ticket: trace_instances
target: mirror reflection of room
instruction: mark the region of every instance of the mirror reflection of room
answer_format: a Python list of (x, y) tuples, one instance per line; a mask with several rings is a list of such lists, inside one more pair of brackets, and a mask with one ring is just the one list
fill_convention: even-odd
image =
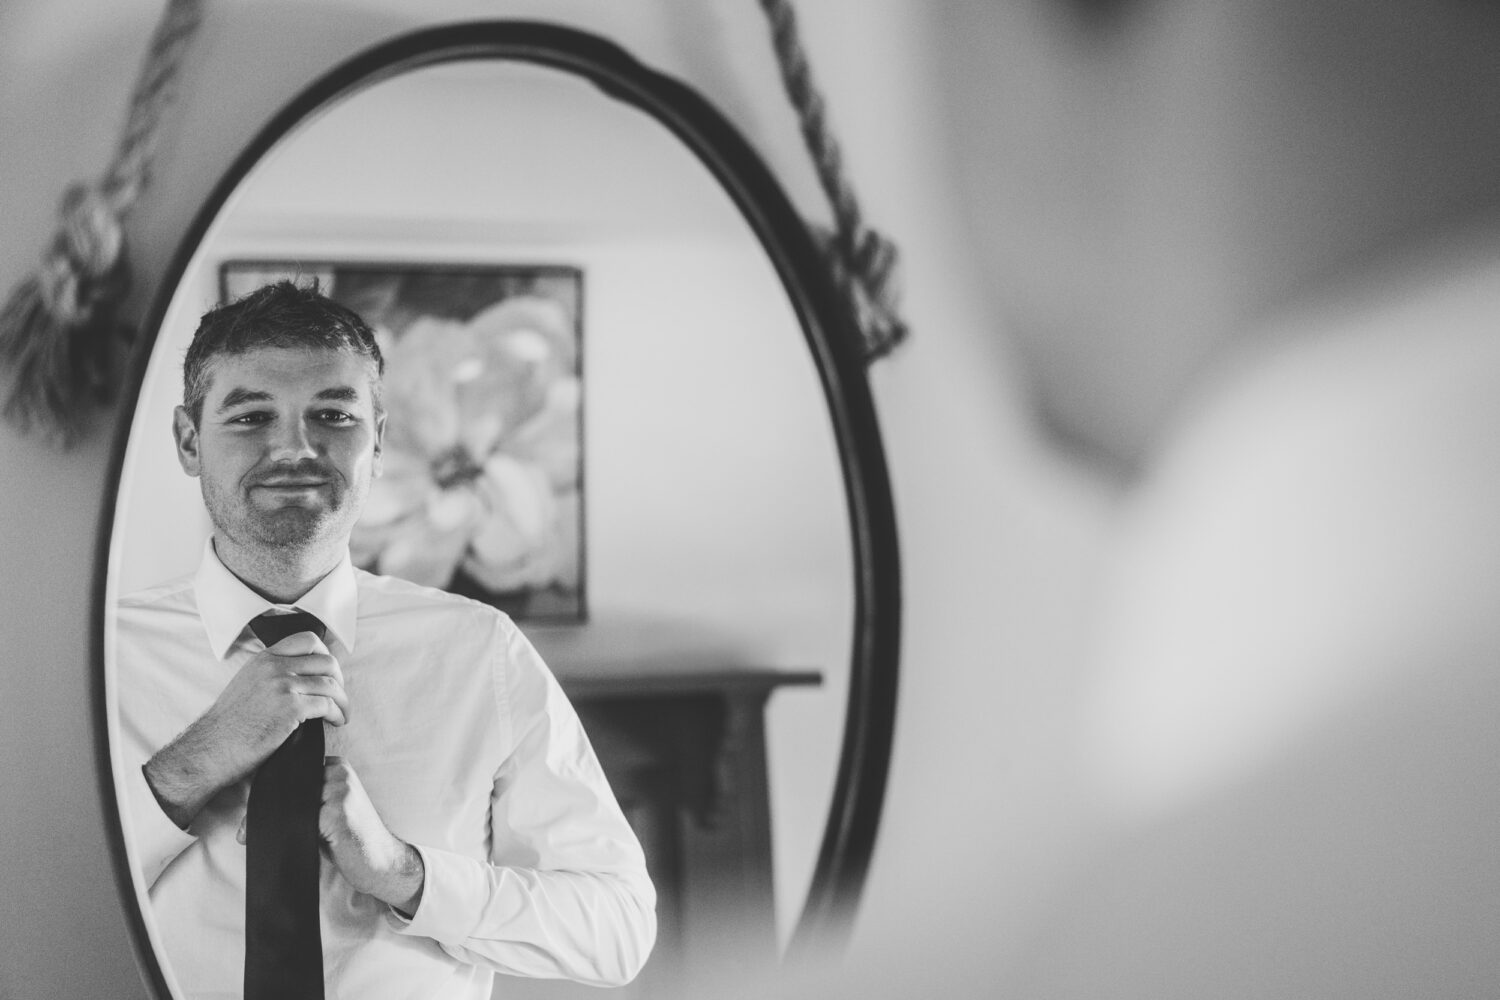
[[(658, 894), (656, 952), (623, 995), (670, 996), (731, 975), (762, 976), (774, 967), (807, 893), (840, 747), (853, 598), (843, 484), (823, 395), (796, 316), (765, 251), (708, 170), (657, 123), (558, 71), (494, 62), (432, 66), (373, 84), (292, 132), (241, 182), (185, 269), (155, 347), (134, 419), (117, 512), (112, 591), (124, 596), (199, 572), (212, 523), (170, 431), (182, 391), (182, 358), (204, 311), (279, 279), (317, 288), (367, 320), (384, 359), (381, 465), (351, 539), (351, 565), (464, 596), (505, 611), (561, 682), (635, 834)], [(130, 719), (122, 719), (121, 780), (127, 830), (168, 971), (180, 987), (205, 980), (169, 944), (188, 911), (167, 886), (176, 861), (145, 850), (151, 823), (133, 781), (146, 756)], [(128, 689), (141, 675), (115, 665), (122, 707), (161, 696)], [(500, 970), (567, 979), (569, 970), (521, 962)], [(561, 996), (565, 985), (505, 983)], [(243, 788), (225, 808), (243, 811)]]

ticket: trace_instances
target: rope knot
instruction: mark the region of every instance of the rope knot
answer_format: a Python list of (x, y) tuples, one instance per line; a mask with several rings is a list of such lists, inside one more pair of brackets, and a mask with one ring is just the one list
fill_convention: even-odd
[(125, 291), (124, 231), (119, 216), (104, 194), (96, 185), (74, 184), (68, 188), (61, 202), (59, 229), (37, 275), (38, 289), (47, 310), (62, 326), (75, 327), (85, 324), (100, 304), (116, 300)]
[(836, 232), (820, 228), (816, 233), (836, 286), (853, 316), (862, 340), (866, 361), (873, 361), (885, 356), (906, 339), (910, 330), (899, 312), (897, 280), (898, 251), (893, 243), (877, 231), (864, 229), (856, 236), (849, 232)]

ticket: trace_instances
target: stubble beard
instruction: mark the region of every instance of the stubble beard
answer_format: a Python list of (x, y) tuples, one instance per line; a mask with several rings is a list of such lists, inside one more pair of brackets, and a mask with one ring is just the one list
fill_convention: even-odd
[(268, 506), (254, 502), (253, 497), (226, 497), (211, 489), (205, 489), (203, 498), (216, 534), (224, 538), (246, 555), (282, 564), (299, 562), (302, 558), (344, 545), (357, 516), (357, 500), (344, 485), (335, 482), (324, 502), (312, 505), (289, 503)]
[(332, 533), (331, 529), (338, 519), (335, 510), (288, 506), (277, 509), (254, 513), (247, 521), (246, 527), (250, 542), (277, 551), (296, 551), (315, 546)]

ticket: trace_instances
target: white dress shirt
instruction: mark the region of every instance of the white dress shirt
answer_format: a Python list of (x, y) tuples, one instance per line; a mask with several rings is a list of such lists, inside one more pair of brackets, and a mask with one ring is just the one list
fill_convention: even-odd
[[(349, 761), (389, 830), (418, 849), (426, 870), (420, 905), (410, 920), (347, 884), (325, 854), (321, 864), (321, 922), (327, 998), (489, 998), (493, 970), (525, 976), (562, 977), (605, 986), (630, 980), (644, 963), (656, 936), (655, 892), (646, 874), (641, 847), (621, 813), (574, 711), (536, 651), (504, 614), (477, 602), (355, 569), (347, 558), (295, 605), (327, 624), (326, 644), (341, 666), (350, 707), (345, 726), (325, 725), (327, 752)], [(207, 709), (237, 670), (264, 646), (246, 628), (251, 619), (273, 607), (224, 568), (208, 543), (197, 574), (122, 599), (118, 607), (116, 659), (119, 719), (128, 784), (122, 797), (131, 851), (148, 885), (159, 939), (176, 983), (191, 998), (241, 997), (243, 976), (245, 849), (236, 839), (248, 794), (248, 779), (220, 791), (184, 832), (163, 813), (139, 768)]]

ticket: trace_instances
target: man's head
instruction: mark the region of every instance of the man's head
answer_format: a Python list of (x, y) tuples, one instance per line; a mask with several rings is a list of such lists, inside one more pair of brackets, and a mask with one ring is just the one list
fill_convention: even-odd
[(376, 411), (381, 413), (380, 382), (385, 363), (372, 330), (357, 313), (321, 294), (315, 281), (310, 288), (283, 281), (265, 286), (238, 299), (211, 310), (203, 316), (185, 356), (183, 371), (183, 405), (196, 425), (199, 420), (215, 363), (225, 356), (240, 355), (258, 347), (316, 347), (347, 351), (371, 362), (371, 379)]
[(268, 592), (279, 592), (311, 571), (325, 572), (342, 553), (374, 476), (379, 474), (384, 415), (380, 403), (381, 356), (369, 327), (356, 314), (313, 290), (282, 282), (206, 313), (185, 358), (184, 401), (173, 416), (179, 462), (188, 474), (199, 478), (221, 559), (248, 582)]

